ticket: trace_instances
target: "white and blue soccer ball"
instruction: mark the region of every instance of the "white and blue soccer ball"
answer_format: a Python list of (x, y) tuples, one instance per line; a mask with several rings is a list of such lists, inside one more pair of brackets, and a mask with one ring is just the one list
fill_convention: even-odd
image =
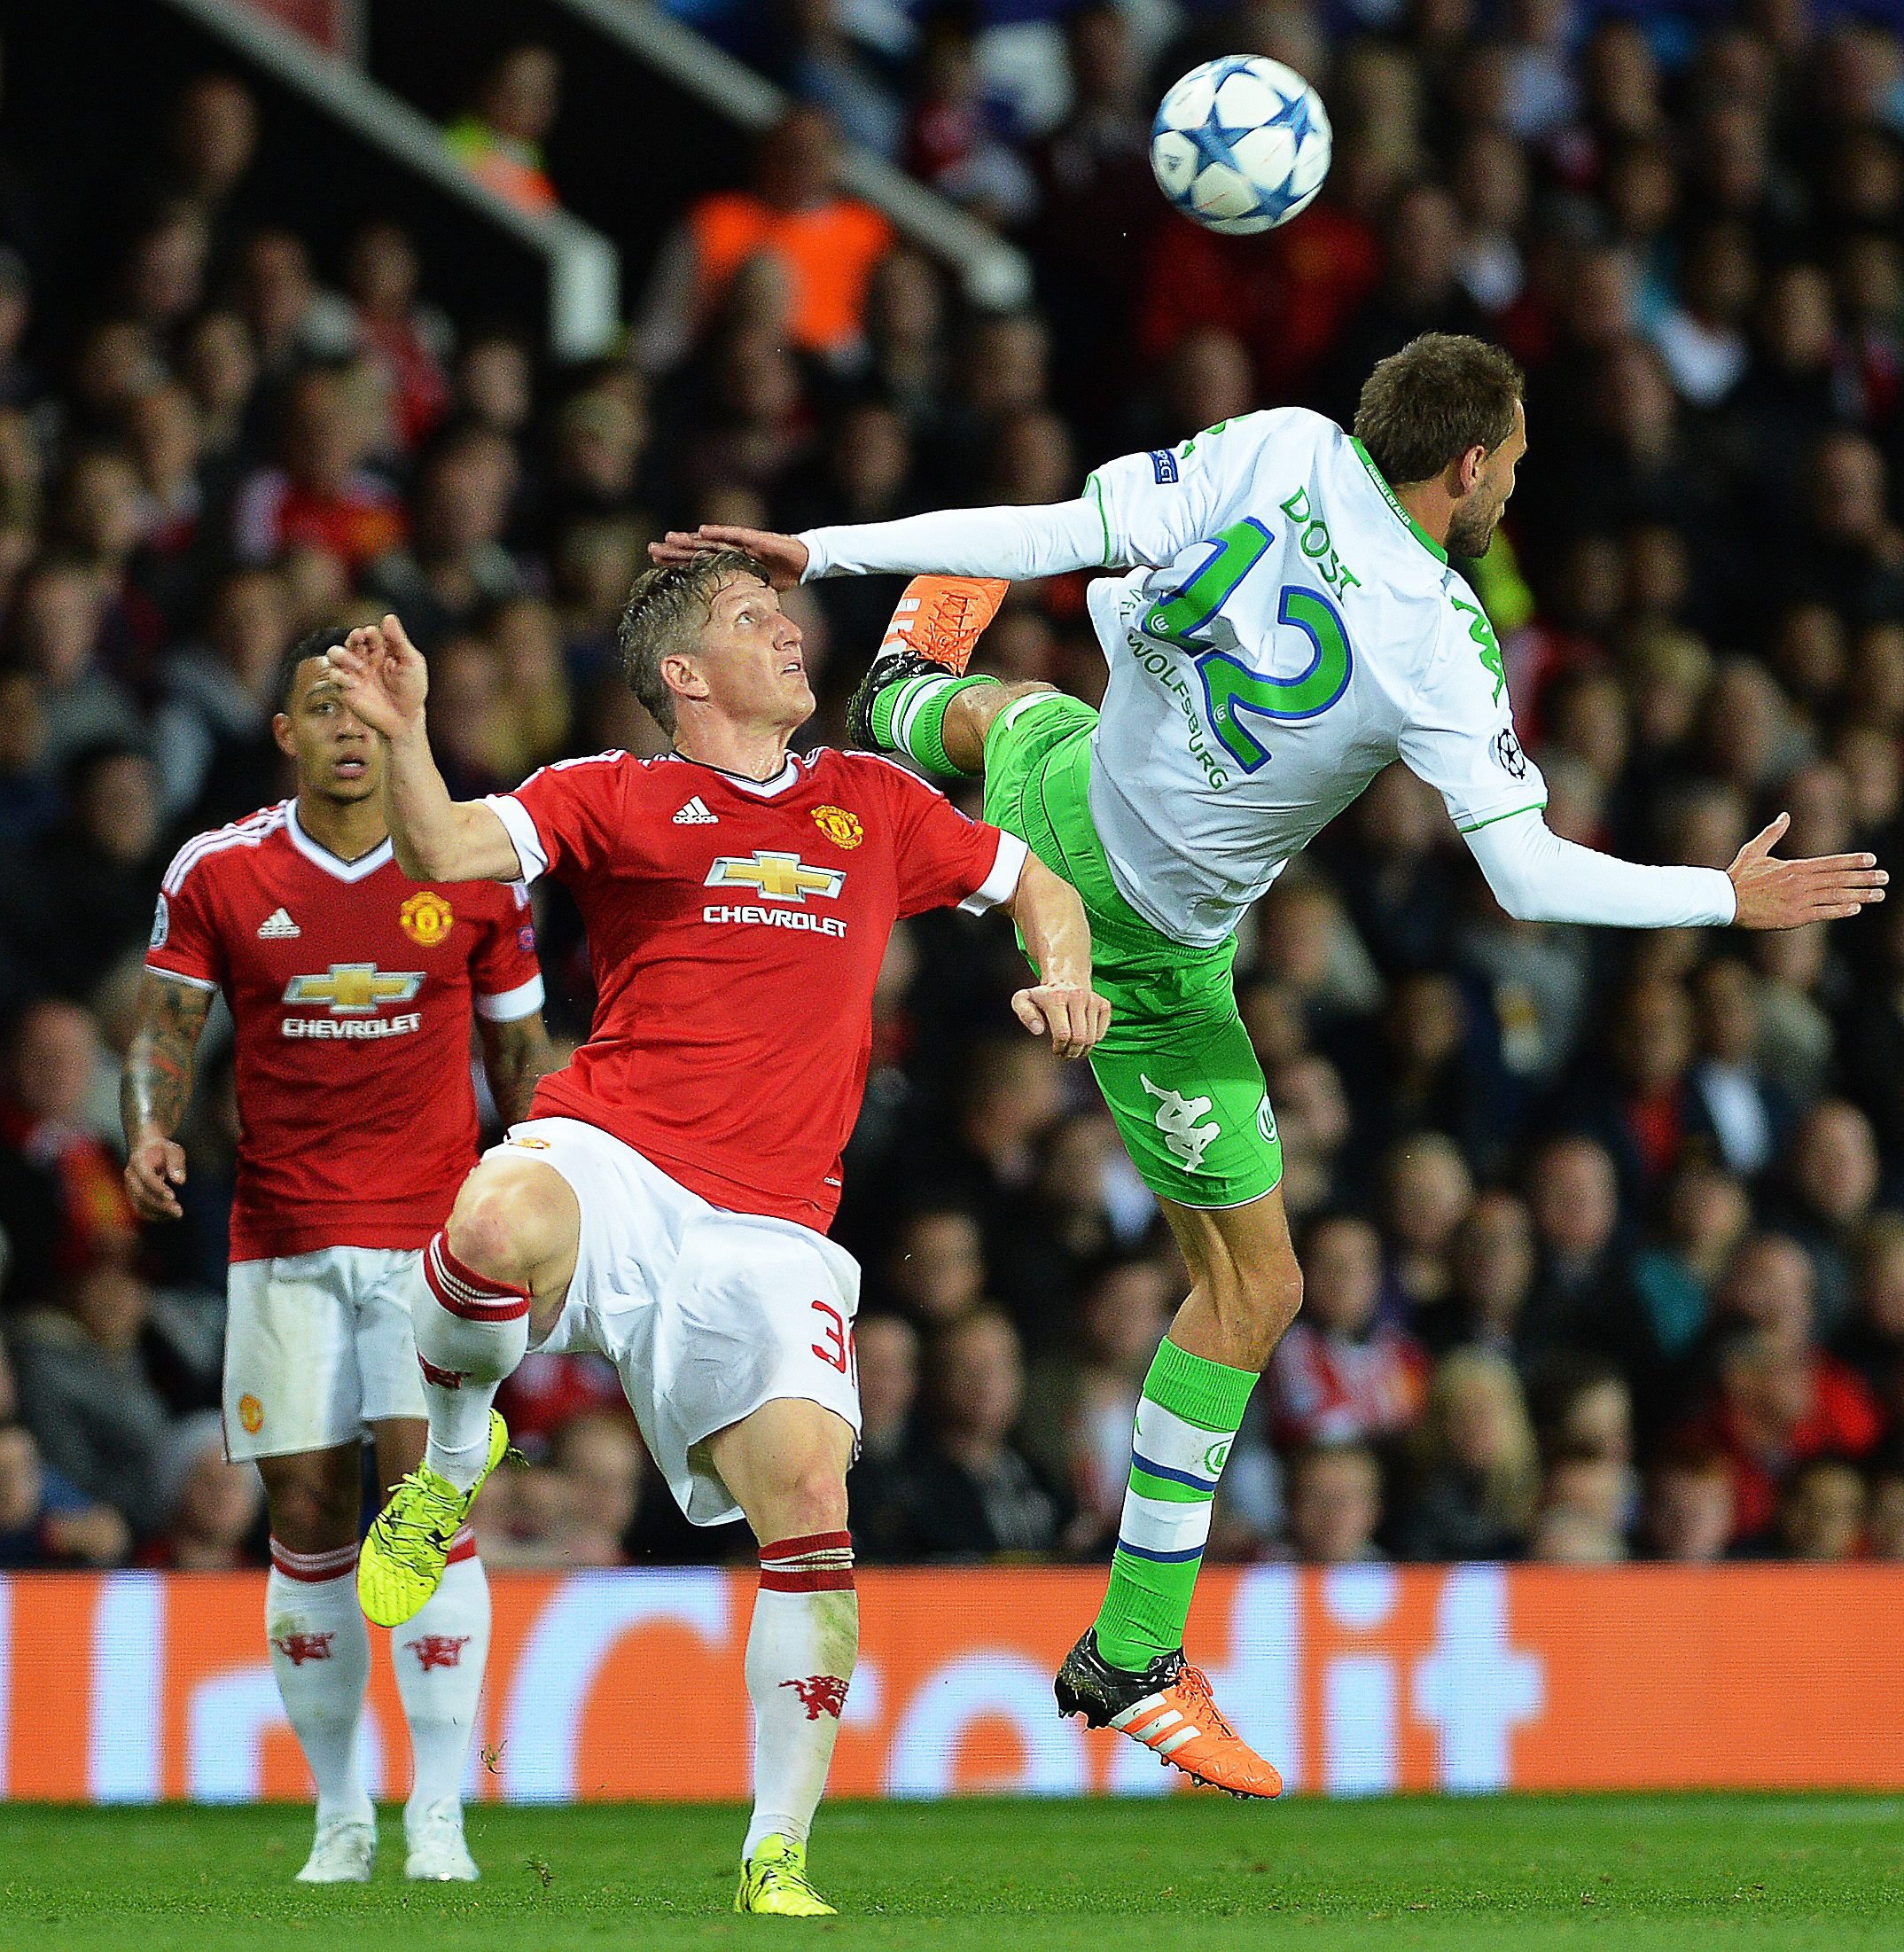
[(1157, 182), (1172, 205), (1199, 224), (1227, 236), (1259, 233), (1284, 223), (1307, 207), (1323, 184), (1332, 153), (1332, 130), (1322, 101), (1299, 74), (1284, 64), (1260, 56), (1233, 56), (1206, 62), (1182, 76), (1165, 96), (1153, 122), (1150, 157)]

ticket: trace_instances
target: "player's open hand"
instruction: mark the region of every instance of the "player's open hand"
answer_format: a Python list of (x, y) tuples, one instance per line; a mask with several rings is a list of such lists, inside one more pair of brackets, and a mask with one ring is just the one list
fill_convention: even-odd
[(427, 671), (425, 660), (411, 644), (396, 615), (386, 614), (380, 624), (361, 626), (352, 630), (345, 644), (329, 650), (326, 658), (348, 706), (358, 719), (384, 738), (395, 738), (421, 725), (427, 691)]
[(141, 1140), (132, 1150), (125, 1168), (125, 1183), (135, 1211), (142, 1221), (154, 1222), (182, 1219), (183, 1211), (174, 1190), (186, 1182), (186, 1160), (183, 1148), (176, 1141), (153, 1133)]
[(1727, 871), (1735, 887), (1737, 905), (1734, 925), (1746, 929), (1783, 930), (1818, 922), (1850, 918), (1868, 904), (1884, 901), (1888, 875), (1868, 852), (1787, 862), (1772, 858), (1771, 850), (1790, 826), (1790, 815), (1783, 813), (1741, 849)]
[(1011, 1005), (1020, 1022), (1035, 1035), (1049, 1036), (1056, 1056), (1069, 1060), (1085, 1057), (1102, 1041), (1110, 1025), (1111, 1003), (1087, 987), (1069, 984), (1037, 984), (1017, 992)]
[(808, 565), (808, 550), (796, 536), (730, 525), (705, 524), (694, 532), (670, 531), (660, 540), (650, 543), (649, 551), (653, 563), (663, 566), (680, 564), (717, 549), (736, 549), (754, 556), (770, 570), (774, 587), (782, 590), (798, 585)]

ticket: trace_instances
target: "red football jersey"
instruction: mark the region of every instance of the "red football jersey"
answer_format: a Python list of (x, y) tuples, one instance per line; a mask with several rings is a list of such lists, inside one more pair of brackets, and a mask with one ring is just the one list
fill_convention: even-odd
[(963, 816), (935, 789), (879, 756), (825, 750), (790, 759), (778, 777), (762, 784), (673, 755), (644, 761), (618, 752), (553, 764), (489, 802), (505, 823), (527, 879), (549, 872), (572, 888), (586, 925), (598, 999), (589, 1040), (567, 1068), (542, 1079), (533, 1101), (535, 1115), (575, 1117), (612, 1133), (715, 1206), (827, 1228), (840, 1199), (839, 1157), (858, 1113), (870, 1055), (873, 988), (895, 920), (943, 904), (980, 910), (1012, 894), (1026, 855), (1023, 842)]
[(469, 1049), (471, 1011), (507, 1021), (540, 1010), (543, 994), (525, 890), (494, 883), (417, 884), (401, 872), (388, 840), (354, 863), (337, 858), (302, 831), (293, 800), (187, 842), (162, 881), (147, 966), (171, 979), (223, 992), (233, 1015), (240, 1137), (230, 1250), (234, 1261), (297, 1254), (332, 1245), (419, 1249), (442, 1223), (475, 1155), (479, 1129)]

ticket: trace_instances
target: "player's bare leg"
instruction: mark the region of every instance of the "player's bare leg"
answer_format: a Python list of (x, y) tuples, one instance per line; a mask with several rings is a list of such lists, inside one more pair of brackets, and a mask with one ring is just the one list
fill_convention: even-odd
[(879, 651), (848, 705), (848, 733), (854, 743), (875, 750), (904, 753), (927, 771), (943, 777), (982, 772), (986, 736), (998, 714), (1020, 698), (1054, 689), (1039, 682), (1004, 683), (991, 677), (964, 675), (972, 650), (1010, 586), (1001, 581), (923, 575), (909, 582)]
[(742, 1508), (760, 1544), (761, 1576), (745, 1656), (746, 1682), (755, 1719), (755, 1803), (743, 1848), (743, 1869), (736, 1910), (818, 1917), (831, 1911), (805, 1879), (805, 1854), (811, 1823), (823, 1788), (857, 1652), (859, 1620), (845, 1487), (854, 1433), (839, 1416), (812, 1401), (776, 1400), (706, 1441), (709, 1460)]
[(376, 1846), (374, 1811), (357, 1768), (356, 1737), (370, 1669), (370, 1641), (354, 1586), (362, 1496), (362, 1446), (353, 1442), (317, 1451), (261, 1458), (271, 1534), (271, 1566), (266, 1588), (266, 1624), (270, 1661), (284, 1706), (316, 1786), (316, 1840), (299, 1882), (365, 1882), (372, 1872)]
[(559, 1173), (531, 1158), (506, 1154), (483, 1159), (463, 1183), (449, 1222), (425, 1249), (412, 1319), (430, 1424), (424, 1460), (401, 1484), (373, 1523), (359, 1560), (358, 1591), (365, 1612), (379, 1624), (399, 1628), (412, 1620), (437, 1591), (478, 1491), (507, 1450), (507, 1431), (492, 1403), (501, 1382), (521, 1362), (533, 1333), (544, 1336), (554, 1324), (574, 1272), (580, 1238), (580, 1209), (574, 1191)]
[[(440, 1587), (405, 1628), (392, 1636), (391, 1657), (412, 1744), (412, 1783), (405, 1810), (406, 1876), (422, 1882), (469, 1882), (480, 1875), (464, 1839), (462, 1780), (474, 1729), (490, 1638), (491, 1605), (487, 1576), (472, 1536), (465, 1531), (452, 1542)], [(371, 1426), (378, 1485), (384, 1503), (423, 1459), (429, 1425), (421, 1418), (381, 1419)]]
[(1196, 1778), (1242, 1795), (1275, 1796), (1283, 1787), (1277, 1772), (1240, 1739), (1213, 1702), (1206, 1676), (1183, 1660), (1182, 1631), (1209, 1528), (1216, 1487), (1253, 1383), (1300, 1308), (1301, 1283), (1280, 1191), (1239, 1206), (1210, 1211), (1161, 1202), (1191, 1272), (1192, 1284), (1147, 1379), (1134, 1433), (1132, 1466), (1109, 1589), (1098, 1618), (1065, 1661), (1056, 1685), (1061, 1713), (1083, 1714), (1091, 1726), (1113, 1726)]

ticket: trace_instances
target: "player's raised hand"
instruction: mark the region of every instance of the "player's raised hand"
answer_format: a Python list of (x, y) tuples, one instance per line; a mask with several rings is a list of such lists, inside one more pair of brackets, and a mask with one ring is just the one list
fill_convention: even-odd
[(182, 1219), (183, 1211), (174, 1190), (186, 1180), (186, 1157), (183, 1147), (175, 1140), (152, 1133), (133, 1146), (125, 1168), (125, 1186), (139, 1219), (154, 1222)]
[(705, 524), (694, 532), (672, 531), (649, 546), (652, 562), (664, 566), (689, 562), (696, 556), (719, 549), (737, 549), (756, 557), (771, 573), (774, 587), (784, 590), (798, 584), (808, 566), (808, 550), (796, 536), (730, 525)]
[(329, 650), (326, 660), (352, 712), (371, 730), (386, 738), (395, 738), (421, 725), (427, 691), (427, 671), (425, 660), (411, 644), (396, 615), (386, 614), (380, 624), (362, 626), (352, 630), (345, 644)]
[(1783, 813), (1743, 847), (1727, 871), (1735, 887), (1737, 905), (1734, 925), (1746, 929), (1783, 930), (1822, 921), (1850, 918), (1868, 904), (1884, 901), (1888, 875), (1869, 853), (1839, 855), (1790, 862), (1773, 859), (1771, 851), (1790, 826), (1790, 815)]
[(1102, 1041), (1109, 1027), (1112, 1009), (1108, 1001), (1088, 988), (1071, 984), (1037, 984), (1018, 991), (1011, 1001), (1014, 1013), (1034, 1035), (1049, 1036), (1056, 1056), (1069, 1060), (1085, 1057)]

